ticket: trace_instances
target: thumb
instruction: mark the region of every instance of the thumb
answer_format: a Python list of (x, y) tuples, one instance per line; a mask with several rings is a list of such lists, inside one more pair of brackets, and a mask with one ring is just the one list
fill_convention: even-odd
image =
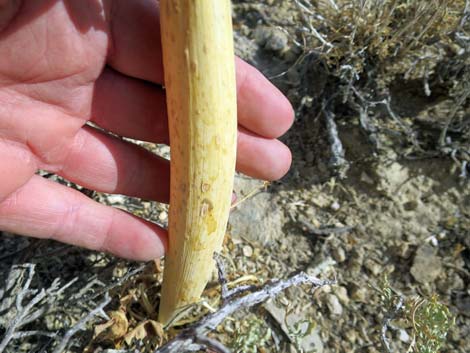
[(1, 31), (8, 26), (8, 25), (12, 20), (13, 19), (20, 8), (22, 1), (23, 0), (0, 0), (0, 31)]

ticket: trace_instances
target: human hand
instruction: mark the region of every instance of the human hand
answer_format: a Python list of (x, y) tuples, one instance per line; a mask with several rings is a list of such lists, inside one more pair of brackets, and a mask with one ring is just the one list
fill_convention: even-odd
[[(0, 230), (42, 238), (49, 238), (91, 249), (107, 251), (122, 257), (138, 260), (149, 260), (163, 255), (167, 232), (156, 225), (117, 209), (97, 203), (79, 192), (36, 175), (38, 169), (50, 171), (87, 188), (107, 193), (117, 193), (168, 203), (169, 191), (169, 162), (135, 145), (86, 124), (91, 122), (116, 135), (158, 143), (168, 143), (168, 132), (164, 92), (160, 86), (163, 82), (158, 6), (155, 0), (0, 0)], [(293, 111), (286, 98), (256, 70), (237, 58), (238, 114), (239, 126), (237, 168), (240, 172), (259, 178), (271, 180), (279, 178), (288, 170), (291, 160), (290, 150), (276, 139), (288, 129), (293, 119)]]

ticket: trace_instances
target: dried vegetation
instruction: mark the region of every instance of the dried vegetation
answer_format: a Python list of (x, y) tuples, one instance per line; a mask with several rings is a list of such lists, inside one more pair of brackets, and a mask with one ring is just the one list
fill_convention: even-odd
[(295, 0), (301, 25), (292, 38), (303, 52), (296, 64), (305, 67), (316, 67), (326, 75), (322, 92), (314, 94), (310, 106), (322, 107), (326, 120), (330, 119), (325, 111), (338, 117), (359, 116), (359, 123), (376, 149), (392, 145), (400, 156), (408, 158), (436, 157), (445, 155), (453, 158), (458, 165), (463, 177), (467, 176), (470, 157), (470, 119), (467, 111), (470, 92), (470, 20), (470, 3), (462, 0), (362, 0), (358, 1), (340, 0)]

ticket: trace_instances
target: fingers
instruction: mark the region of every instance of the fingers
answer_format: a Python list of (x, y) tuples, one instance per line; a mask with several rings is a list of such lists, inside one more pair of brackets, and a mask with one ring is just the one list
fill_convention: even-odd
[(122, 194), (163, 202), (169, 202), (169, 161), (155, 155), (140, 147), (89, 127), (84, 127), (76, 136), (72, 144), (67, 158), (59, 169), (58, 174), (78, 184), (97, 191)]
[(145, 141), (150, 141), (160, 143), (168, 143), (168, 121), (166, 113), (166, 108), (165, 95), (163, 90), (150, 83), (123, 75), (118, 72), (108, 68), (104, 71), (95, 84), (94, 95), (91, 120), (103, 128), (119, 135)]
[(289, 148), (279, 141), (275, 139), (268, 139), (261, 137), (241, 128), (238, 135), (237, 170), (243, 173), (253, 177), (265, 180), (275, 180), (279, 179), (286, 174), (290, 167), (292, 158)]
[[(163, 143), (168, 143), (168, 127), (165, 98), (164, 92), (159, 87), (144, 81), (129, 77), (111, 69), (106, 69), (98, 80), (95, 86), (91, 120), (100, 126), (119, 135), (152, 142)], [(275, 87), (257, 70), (241, 60), (237, 58), (238, 92), (238, 119), (241, 126), (261, 136), (268, 138), (277, 138), (286, 132), (293, 122), (293, 111), (291, 105), (279, 90)]]
[(12, 20), (18, 11), (21, 5), (21, 0), (0, 0), (0, 31), (1, 31), (7, 27), (8, 25)]
[[(280, 142), (272, 139), (290, 127), (293, 117), (292, 109), (287, 99), (256, 70), (247, 64), (240, 61), (237, 67), (241, 77), (240, 92), (245, 90), (249, 93), (239, 93), (239, 120), (241, 127), (238, 150), (238, 171), (257, 178), (272, 180), (285, 174), (290, 165), (291, 159), (286, 147)], [(125, 76), (108, 68), (100, 78), (95, 86), (92, 121), (100, 126), (117, 134), (137, 139), (161, 143), (168, 143), (168, 126), (164, 94), (159, 88), (147, 82)], [(96, 188), (108, 192), (115, 192), (119, 189), (124, 193), (129, 192), (129, 187), (115, 186), (118, 173), (130, 168), (114, 168), (114, 171), (108, 169), (108, 180), (105, 185), (95, 183), (92, 178), (94, 174), (85, 167), (75, 168), (76, 162), (72, 161), (68, 173), (73, 170), (81, 174), (72, 176), (81, 180), (77, 182), (83, 185), (85, 176), (88, 187), (93, 187), (89, 184), (94, 183)], [(102, 160), (98, 165), (105, 166), (115, 162), (102, 162), (106, 160), (132, 160), (133, 152), (125, 152), (129, 156), (117, 159), (105, 154), (109, 154), (109, 146), (103, 151)], [(89, 147), (86, 153), (82, 150), (79, 164), (85, 164), (86, 158), (97, 159), (97, 153), (92, 151), (99, 151), (104, 148)], [(155, 192), (161, 193), (160, 189), (153, 188), (153, 194), (149, 194), (147, 190), (136, 195), (137, 189), (131, 195), (153, 199)], [(135, 178), (140, 181), (139, 186), (146, 182), (153, 183), (139, 177)], [(102, 145), (103, 136), (95, 143)], [(148, 173), (153, 177), (158, 174), (158, 170), (154, 173)], [(95, 162), (90, 168), (97, 169)], [(124, 153), (113, 150), (120, 156)], [(87, 143), (77, 143), (83, 147)], [(153, 165), (151, 160), (146, 163)], [(128, 177), (121, 177), (125, 181)]]
[(23, 185), (33, 176), (36, 171), (36, 162), (30, 152), (20, 145), (15, 143), (4, 140), (0, 140), (0, 202)]
[(126, 75), (156, 83), (163, 83), (163, 70), (160, 31), (158, 2), (154, 0), (114, 0), (112, 4), (111, 32), (112, 36), (112, 45), (108, 58), (108, 64), (118, 71)]
[(294, 116), (294, 112), (292, 106), (285, 96), (256, 69), (242, 60), (237, 58), (236, 62), (237, 74), (237, 86), (238, 116), (239, 124), (248, 130), (266, 138), (276, 138), (282, 135), (289, 129), (293, 122)]
[(21, 234), (26, 234), (40, 238), (48, 238), (94, 250), (100, 250), (109, 252), (121, 257), (136, 260), (150, 260), (162, 256), (166, 245), (167, 235), (162, 228), (117, 209), (102, 205), (88, 198), (79, 192), (35, 175), (29, 182), (12, 194), (0, 204), (0, 229)]
[[(116, 0), (113, 4), (112, 21), (113, 46), (107, 62), (117, 71), (106, 71), (97, 84), (93, 120), (103, 127), (121, 135), (154, 142), (163, 142), (168, 135), (163, 96), (157, 88), (145, 82), (126, 77), (131, 76), (138, 79), (159, 83), (163, 82), (159, 23), (158, 19), (159, 13), (155, 0), (140, 0), (134, 1)], [(294, 116), (292, 107), (288, 101), (260, 72), (241, 60), (237, 58), (238, 120), (242, 128), (239, 137), (239, 144), (237, 166), (241, 172), (259, 178), (272, 180), (285, 174), (290, 165), (291, 156), (286, 146), (274, 139), (285, 133), (292, 123)], [(139, 18), (138, 23), (130, 19)]]
[[(135, 145), (116, 138), (86, 126), (77, 135), (66, 160), (59, 170), (58, 174), (82, 186), (103, 192), (123, 194), (163, 202), (169, 202), (170, 170), (168, 161), (153, 154)], [(289, 168), (291, 161), (290, 150), (278, 140), (262, 138), (245, 130), (241, 130), (238, 139), (237, 170), (245, 174), (261, 179), (274, 180), (283, 176)]]

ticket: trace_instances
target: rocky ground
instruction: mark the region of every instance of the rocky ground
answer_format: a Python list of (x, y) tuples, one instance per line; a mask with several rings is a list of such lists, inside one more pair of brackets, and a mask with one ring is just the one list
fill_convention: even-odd
[[(297, 29), (305, 25), (294, 1), (234, 1), (235, 36), (237, 53), (263, 71), (291, 99), (297, 111), (295, 125), (283, 139), (292, 148), (294, 160), (291, 171), (284, 179), (268, 186), (243, 176), (237, 176), (236, 191), (239, 199), (249, 196), (232, 211), (224, 255), (229, 281), (260, 284), (272, 278), (285, 278), (301, 270), (325, 279), (336, 279), (337, 284), (309, 293), (308, 288), (293, 287), (263, 305), (237, 313), (224, 321), (211, 336), (223, 342), (235, 352), (386, 352), (382, 340), (384, 321), (393, 315), (398, 298), (404, 298), (406, 305), (391, 322), (386, 334), (391, 350), (425, 352), (422, 340), (433, 338), (418, 335), (420, 308), (436, 301), (444, 304), (455, 322), (443, 342), (441, 352), (470, 352), (470, 189), (461, 154), (469, 150), (468, 133), (458, 135), (461, 149), (449, 154), (414, 155), (404, 151), (414, 144), (398, 143), (397, 123), (397, 119), (385, 118), (384, 110), (371, 109), (379, 130), (366, 129), (361, 111), (343, 108), (334, 110), (334, 126), (320, 107), (323, 102), (319, 97), (333, 84), (323, 61), (306, 57)], [(139, 351), (148, 352), (162, 334), (152, 320), (156, 319), (155, 308), (142, 310), (142, 298), (149, 295), (151, 303), (158, 303), (158, 281), (161, 277), (151, 264), (136, 277), (126, 276), (140, 265), (62, 245), (4, 234), (0, 239), (0, 268), (6, 284), (0, 294), (0, 327), (7, 327), (25, 308), (13, 308), (14, 297), (27, 285), (32, 289), (49, 291), (27, 314), (22, 331), (58, 332), (59, 337), (111, 293), (106, 313), (126, 305), (127, 325), (89, 345), (97, 326), (108, 321), (98, 315), (71, 339), (70, 351), (103, 352), (106, 348), (125, 349), (143, 337), (145, 343)], [(398, 80), (392, 86), (389, 108), (412, 129), (425, 129), (412, 118), (447, 116), (453, 105), (451, 97), (435, 99), (422, 93), (426, 85), (415, 88), (416, 81)], [(120, 196), (94, 194), (95, 199), (128, 210), (162, 224), (167, 222), (166, 206)], [(59, 338), (34, 336), (13, 339), (6, 352), (50, 352)], [(463, 122), (468, 121), (468, 105), (463, 104), (459, 112)], [(26, 263), (34, 264), (35, 273), (28, 284), (31, 267), (24, 268)], [(168, 147), (158, 146), (156, 152), (168, 156)], [(206, 292), (208, 304), (214, 304), (214, 294)], [(422, 132), (419, 136), (424, 139), (434, 134)], [(26, 292), (26, 297), (33, 298), (37, 293)], [(331, 149), (339, 141), (342, 148)], [(72, 280), (68, 288), (57, 290)], [(54, 290), (55, 278), (61, 281)]]
[[(338, 284), (312, 298), (296, 288), (274, 303), (268, 305), (267, 310), (292, 320), (313, 320), (317, 325), (315, 330), (300, 341), (306, 352), (311, 342), (318, 352), (371, 352), (382, 351), (380, 331), (384, 320), (388, 315), (381, 288), (385, 276), (389, 279), (391, 288), (409, 298), (419, 296), (427, 298), (437, 295), (448, 307), (457, 320), (441, 350), (447, 352), (465, 352), (470, 350), (470, 343), (467, 337), (470, 327), (469, 287), (470, 189), (457, 164), (450, 158), (402, 158), (396, 144), (391, 144), (377, 152), (358, 120), (358, 116), (347, 112), (336, 115), (340, 139), (343, 145), (348, 169), (343, 179), (331, 167), (331, 156), (324, 152), (331, 149), (331, 134), (325, 133), (329, 125), (313, 106), (319, 90), (325, 87), (326, 75), (318, 74), (313, 62), (300, 63), (294, 59), (299, 49), (294, 40), (295, 27), (300, 26), (292, 2), (274, 1), (254, 4), (241, 1), (238, 8), (241, 14), (237, 40), (239, 54), (261, 68), (296, 104), (298, 114), (294, 128), (284, 138), (294, 153), (294, 165), (288, 176), (244, 204), (232, 215), (233, 235), (267, 248), (269, 276), (279, 277), (283, 274), (302, 269), (310, 270), (323, 265), (323, 273), (336, 276)], [(423, 94), (413, 91), (411, 82), (403, 82), (392, 93), (391, 108), (399, 115), (429, 116), (444, 103), (427, 98), (423, 104)], [(398, 351), (408, 351), (412, 338), (405, 325), (398, 324), (392, 332), (391, 340)], [(248, 227), (242, 220), (253, 220)], [(258, 272), (266, 265), (257, 265)], [(259, 263), (261, 256), (252, 261)]]

